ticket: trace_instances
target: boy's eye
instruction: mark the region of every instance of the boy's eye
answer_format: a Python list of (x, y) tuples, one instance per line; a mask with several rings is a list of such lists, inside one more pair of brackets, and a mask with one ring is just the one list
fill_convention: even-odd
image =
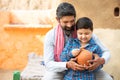
[(89, 35), (89, 33), (85, 33), (85, 35)]
[(89, 35), (91, 33), (87, 32), (89, 33), (85, 33), (85, 35)]
[[(89, 33), (84, 33), (84, 35), (89, 35)], [(79, 35), (83, 35), (83, 33), (79, 33)]]
[(82, 35), (82, 33), (79, 33), (79, 35)]

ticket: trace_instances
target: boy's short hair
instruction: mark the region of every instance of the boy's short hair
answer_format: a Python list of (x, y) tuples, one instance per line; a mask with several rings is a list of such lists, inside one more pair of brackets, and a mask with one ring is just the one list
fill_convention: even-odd
[(93, 23), (91, 19), (87, 17), (81, 17), (83, 18), (79, 18), (76, 23), (76, 30), (81, 29), (91, 29), (89, 30), (93, 31)]
[(72, 4), (65, 2), (62, 3), (58, 5), (60, 6), (57, 7), (56, 14), (59, 19), (63, 17), (64, 16), (72, 16), (76, 17), (76, 12), (74, 6)]

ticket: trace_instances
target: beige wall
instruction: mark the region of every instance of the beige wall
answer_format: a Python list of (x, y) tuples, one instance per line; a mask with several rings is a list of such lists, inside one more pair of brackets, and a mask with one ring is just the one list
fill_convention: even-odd
[[(37, 27), (35, 23), (32, 26), (32, 24), (28, 27), (26, 27), (27, 23), (26, 25), (24, 24), (18, 24), (22, 22), (18, 20), (17, 22), (20, 22), (18, 23), (11, 24), (11, 19), (10, 19), (11, 17), (10, 12), (8, 11), (0, 11), (0, 18), (1, 16), (0, 21), (0, 69), (7, 69), (9, 70), (14, 69), (12, 70), (16, 69), (21, 70), (26, 66), (28, 58), (28, 54), (32, 52), (33, 52), (39, 55), (43, 55), (43, 46), (44, 36), (48, 30), (52, 28), (52, 25), (50, 25), (50, 28), (48, 25), (40, 25), (39, 28), (37, 23)], [(32, 15), (34, 11), (30, 11), (32, 12), (28, 15), (29, 17), (31, 13)], [(16, 18), (15, 14), (13, 17), (12, 15), (12, 17)], [(38, 19), (36, 19), (36, 22), (38, 22)], [(25, 13), (27, 12), (22, 12)], [(25, 21), (24, 19), (23, 21)], [(43, 26), (44, 26), (45, 26), (44, 28)], [(43, 28), (41, 28), (42, 26)]]
[[(69, 2), (75, 6), (77, 13), (77, 18), (85, 16), (89, 17), (93, 20), (94, 24), (94, 27), (97, 28), (109, 28), (116, 29), (120, 28), (120, 21), (119, 23), (120, 19), (120, 16), (117, 17), (114, 16), (114, 9), (115, 7), (119, 7), (120, 9), (120, 1), (118, 0), (103, 0), (105, 1), (99, 0), (91, 0), (93, 1), (85, 0), (60, 0), (63, 1)], [(120, 15), (120, 11), (119, 14)]]
[[(0, 0), (0, 6), (1, 10), (9, 10), (13, 9), (17, 10), (26, 9), (24, 10), (39, 9), (56, 9), (56, 7), (59, 3), (64, 1), (69, 2), (75, 6), (77, 13), (77, 18), (80, 17), (86, 16), (91, 18), (92, 19), (94, 23), (94, 27), (97, 28), (109, 28), (116, 29), (120, 28), (120, 16), (117, 17), (114, 16), (114, 11), (115, 7), (116, 7), (120, 8), (120, 1), (118, 0), (103, 0), (105, 1), (97, 0), (91, 0), (93, 1), (85, 0)], [(55, 16), (55, 12), (54, 10), (54, 15), (52, 16)], [(120, 13), (118, 14), (120, 15)]]

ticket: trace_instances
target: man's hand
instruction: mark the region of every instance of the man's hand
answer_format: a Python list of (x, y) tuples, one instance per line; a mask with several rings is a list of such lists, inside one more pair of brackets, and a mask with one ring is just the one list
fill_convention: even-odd
[(77, 70), (81, 71), (86, 69), (83, 67), (85, 66), (80, 65), (75, 62), (76, 60), (76, 58), (72, 58), (71, 60), (67, 62), (66, 67), (69, 68), (70, 68), (76, 71)]
[[(88, 62), (90, 63), (90, 67), (89, 65), (88, 70), (93, 71), (94, 70), (101, 65), (105, 63), (105, 62), (104, 58), (100, 58), (97, 54), (94, 54), (95, 59), (93, 60), (89, 60)], [(91, 63), (92, 63), (92, 64), (91, 65)]]

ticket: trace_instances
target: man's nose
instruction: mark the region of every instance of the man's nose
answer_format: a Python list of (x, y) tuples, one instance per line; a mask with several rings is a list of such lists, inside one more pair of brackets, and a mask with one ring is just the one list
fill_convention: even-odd
[(70, 23), (67, 24), (68, 27), (72, 27), (74, 25)]

